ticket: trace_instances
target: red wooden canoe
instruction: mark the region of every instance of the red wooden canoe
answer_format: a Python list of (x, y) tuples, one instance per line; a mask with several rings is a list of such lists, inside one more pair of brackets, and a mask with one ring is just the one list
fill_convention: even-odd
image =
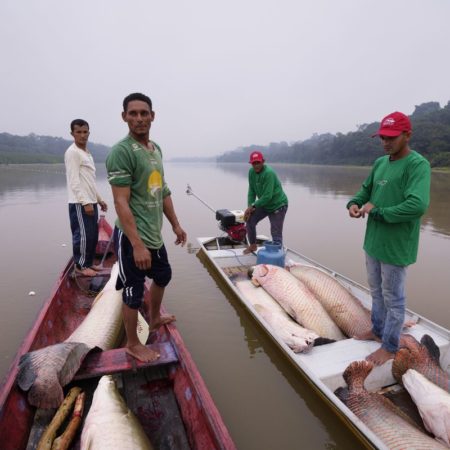
[[(155, 448), (199, 449), (235, 449), (235, 446), (209, 393), (202, 378), (175, 325), (171, 324), (161, 327), (157, 334), (153, 333), (147, 345), (158, 348), (161, 356), (157, 363), (147, 364), (140, 363), (127, 355), (122, 348), (108, 351), (89, 353), (71, 384), (65, 386), (65, 392), (73, 385), (81, 386), (88, 396), (84, 414), (86, 417), (92, 396), (100, 376), (107, 373), (115, 373), (121, 380), (120, 390), (129, 407), (137, 416)], [(73, 263), (71, 259), (61, 274), (50, 298), (46, 301), (35, 322), (20, 348), (2, 385), (0, 393), (0, 446), (3, 450), (33, 448), (49, 419), (49, 414), (28, 405), (27, 394), (15, 384), (20, 357), (27, 352), (60, 342), (67, 338), (89, 312), (89, 307), (94, 298), (89, 291), (89, 279), (73, 278)], [(112, 249), (108, 244), (113, 229), (102, 216), (99, 222), (99, 244), (96, 251), (100, 254), (109, 249), (105, 264), (106, 268), (111, 267), (115, 259)], [(78, 450), (80, 431), (71, 447)], [(105, 281), (109, 275), (105, 269)]]

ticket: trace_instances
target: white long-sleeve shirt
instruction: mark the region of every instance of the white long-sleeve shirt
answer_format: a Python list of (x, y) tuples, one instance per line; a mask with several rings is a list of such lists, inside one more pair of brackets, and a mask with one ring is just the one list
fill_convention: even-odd
[(73, 143), (66, 151), (64, 157), (66, 172), (68, 195), (68, 203), (80, 203), (83, 205), (100, 202), (102, 199), (96, 188), (95, 175), (96, 171), (94, 161), (92, 155), (87, 151), (82, 150)]

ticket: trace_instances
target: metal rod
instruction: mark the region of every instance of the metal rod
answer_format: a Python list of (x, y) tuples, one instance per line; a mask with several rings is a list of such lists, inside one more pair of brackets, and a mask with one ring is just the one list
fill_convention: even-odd
[(187, 187), (186, 191), (187, 195), (191, 195), (198, 199), (201, 202), (212, 211), (215, 213), (217, 211), (214, 209), (203, 200), (195, 194), (194, 193), (192, 190), (191, 186), (188, 184), (187, 183)]

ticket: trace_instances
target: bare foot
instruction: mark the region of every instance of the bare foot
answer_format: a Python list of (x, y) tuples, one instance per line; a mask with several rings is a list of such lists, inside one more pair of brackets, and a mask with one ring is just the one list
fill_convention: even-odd
[(388, 352), (388, 351), (382, 348), (379, 348), (379, 349), (369, 355), (365, 358), (367, 361), (372, 362), (375, 366), (379, 366), (383, 364), (390, 359), (394, 359), (395, 355), (395, 353)]
[(257, 249), (257, 245), (255, 244), (250, 244), (245, 250), (244, 248), (243, 254), (247, 254), (255, 252)]
[(354, 339), (359, 340), (374, 340), (380, 342), (381, 342), (380, 338), (379, 338), (370, 330), (368, 332), (356, 335), (353, 336)]
[(157, 331), (160, 327), (166, 324), (168, 324), (176, 320), (176, 317), (173, 315), (161, 315), (159, 319), (155, 322), (151, 322), (150, 327), (149, 326), (150, 332), (152, 332)]
[(126, 352), (135, 358), (142, 362), (151, 362), (157, 360), (160, 356), (160, 354), (150, 349), (142, 344), (138, 344), (129, 347), (125, 347)]
[(87, 268), (81, 269), (75, 268), (75, 273), (78, 275), (89, 277), (93, 277), (97, 275), (97, 272), (91, 268)]

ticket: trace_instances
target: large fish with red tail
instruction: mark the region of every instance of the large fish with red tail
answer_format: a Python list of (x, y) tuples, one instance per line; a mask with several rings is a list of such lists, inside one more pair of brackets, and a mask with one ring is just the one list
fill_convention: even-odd
[(426, 450), (448, 448), (439, 442), (421, 431), (415, 423), (389, 400), (381, 394), (369, 392), (364, 388), (364, 381), (373, 368), (373, 364), (367, 361), (354, 361), (344, 371), (343, 376), (349, 388), (338, 388), (335, 393), (348, 407), (388, 448), (397, 450), (404, 449)]
[(431, 337), (426, 334), (422, 336), (420, 343), (411, 335), (407, 334), (402, 334), (400, 340), (400, 348), (396, 354), (392, 366), (392, 372), (395, 379), (401, 384), (403, 374), (409, 369), (413, 369), (425, 376), (429, 380), (446, 391), (450, 393), (450, 379), (449, 374), (442, 369), (439, 364), (440, 354), (439, 348)]

